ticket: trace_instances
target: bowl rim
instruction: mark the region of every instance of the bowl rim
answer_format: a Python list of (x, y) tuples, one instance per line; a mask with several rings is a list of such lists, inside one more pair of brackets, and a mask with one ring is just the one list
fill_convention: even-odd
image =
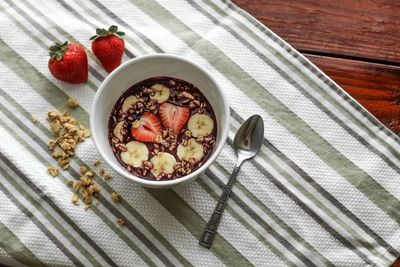
[[(111, 168), (119, 174), (135, 183), (146, 187), (161, 188), (172, 187), (172, 186), (184, 183), (194, 179), (202, 173), (214, 162), (221, 152), (226, 142), (228, 136), (229, 128), (230, 108), (225, 94), (222, 89), (212, 75), (202, 66), (184, 57), (176, 55), (163, 53), (165, 54), (154, 54), (139, 56), (123, 63), (108, 75), (100, 85), (95, 95), (91, 106), (90, 121), (90, 126), (92, 134), (92, 139), (100, 155)], [(221, 95), (225, 108), (224, 113), (227, 118), (225, 125), (219, 125), (218, 131), (222, 130), (220, 141), (216, 147), (212, 156), (205, 161), (202, 166), (195, 171), (187, 175), (173, 180), (163, 181), (157, 181), (147, 180), (121, 170), (113, 165), (115, 165), (105, 154), (99, 144), (97, 133), (94, 128), (95, 122), (95, 113), (100, 96), (107, 86), (110, 80), (111, 80), (121, 71), (131, 65), (144, 60), (153, 59), (156, 58), (160, 58), (177, 60), (193, 66), (209, 78)]]

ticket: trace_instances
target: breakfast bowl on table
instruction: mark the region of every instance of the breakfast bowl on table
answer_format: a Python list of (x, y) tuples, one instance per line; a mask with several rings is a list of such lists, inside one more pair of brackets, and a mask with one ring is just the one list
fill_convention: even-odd
[(95, 95), (91, 109), (90, 124), (94, 142), (101, 156), (110, 167), (123, 176), (137, 184), (147, 187), (160, 188), (165, 188), (192, 181), (202, 173), (215, 161), (227, 139), (229, 124), (229, 106), (221, 88), (207, 70), (195, 63), (180, 56), (164, 54), (155, 54), (135, 58), (126, 62), (116, 69), (103, 81)]

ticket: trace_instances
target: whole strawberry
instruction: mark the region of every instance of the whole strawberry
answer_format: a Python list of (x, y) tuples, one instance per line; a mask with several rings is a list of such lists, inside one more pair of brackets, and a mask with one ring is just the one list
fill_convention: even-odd
[(60, 80), (71, 83), (83, 83), (87, 82), (88, 78), (88, 62), (86, 53), (83, 47), (77, 44), (71, 43), (69, 44), (67, 40), (65, 43), (61, 44), (57, 43), (49, 48), (50, 59), (48, 63), (48, 67), (53, 76)]
[(96, 28), (96, 34), (89, 39), (93, 41), (92, 44), (92, 51), (100, 61), (105, 69), (110, 73), (111, 72), (120, 65), (125, 47), (123, 37), (125, 34), (124, 32), (118, 31), (118, 27), (114, 25), (111, 25), (108, 30), (104, 29)]

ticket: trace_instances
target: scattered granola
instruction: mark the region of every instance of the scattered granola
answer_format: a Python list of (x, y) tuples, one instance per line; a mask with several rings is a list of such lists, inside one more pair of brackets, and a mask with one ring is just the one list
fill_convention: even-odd
[(103, 178), (107, 181), (111, 179), (113, 177), (107, 172), (105, 172), (103, 177), (105, 177)]
[(54, 135), (54, 139), (49, 140), (48, 146), (53, 153), (52, 154), (53, 157), (58, 159), (58, 164), (64, 169), (68, 169), (70, 165), (71, 158), (75, 155), (75, 151), (78, 143), (83, 142), (86, 138), (90, 136), (90, 131), (85, 128), (81, 123), (80, 126), (75, 118), (74, 118), (66, 111), (62, 113), (56, 110), (48, 112), (48, 120), (50, 124), (51, 129)]
[(57, 168), (53, 166), (49, 166), (48, 169), (48, 173), (54, 177), (58, 176), (58, 170)]
[(75, 187), (74, 187), (76, 191), (81, 193), (83, 197), (83, 202), (87, 205), (91, 204), (92, 202), (92, 197), (98, 197), (99, 190), (98, 186), (94, 184), (94, 172), (92, 171), (88, 171), (82, 176), (81, 176), (79, 180), (75, 183)]
[(36, 123), (37, 122), (37, 118), (32, 115), (31, 119), (33, 123)]
[(85, 166), (81, 165), (80, 168), (80, 174), (83, 175), (87, 172), (87, 168)]
[(125, 224), (125, 222), (122, 218), (118, 218), (117, 221), (117, 223), (121, 226)]
[(78, 201), (78, 197), (75, 193), (72, 197), (71, 202), (75, 205), (79, 205)]
[(78, 106), (79, 104), (78, 100), (75, 98), (69, 98), (67, 102), (67, 104), (70, 108), (74, 108)]
[(96, 159), (93, 164), (94, 166), (98, 166), (100, 164), (100, 160), (98, 159)]
[(72, 180), (68, 180), (67, 182), (67, 186), (72, 187), (74, 183)]
[(115, 192), (112, 192), (111, 194), (111, 198), (114, 203), (119, 203), (121, 201), (121, 197), (119, 193)]
[(95, 176), (95, 173), (92, 171), (87, 171), (85, 174), (86, 176), (91, 178)]

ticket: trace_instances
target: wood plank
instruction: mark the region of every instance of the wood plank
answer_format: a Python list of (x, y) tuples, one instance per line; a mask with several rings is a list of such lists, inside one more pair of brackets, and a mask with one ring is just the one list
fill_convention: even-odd
[(386, 0), (369, 0), (357, 1), (339, 0), (335, 1), (325, 0), (302, 0), (292, 1), (270, 0), (232, 0), (239, 6), (251, 14), (301, 52), (316, 53), (327, 55), (339, 55), (354, 58), (360, 58), (379, 63), (390, 62), (394, 65), (400, 65), (400, 1)]
[(400, 88), (400, 67), (342, 59), (304, 54), (308, 58), (344, 89), (362, 105), (393, 131), (398, 135), (400, 132), (400, 108), (399, 104)]

